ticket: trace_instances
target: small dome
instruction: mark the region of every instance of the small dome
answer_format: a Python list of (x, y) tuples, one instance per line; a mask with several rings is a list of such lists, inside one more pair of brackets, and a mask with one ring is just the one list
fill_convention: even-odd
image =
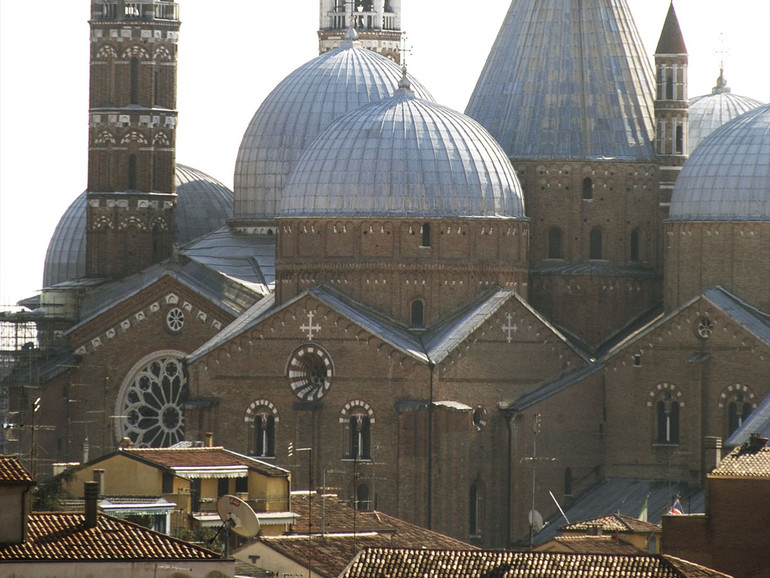
[(411, 90), (400, 89), (395, 97), (364, 106), (334, 122), (311, 144), (296, 165), (284, 192), (280, 216), (410, 216), (433, 217), (524, 217), (524, 209), (521, 188), (510, 162), (502, 148), (480, 124), (459, 112), (416, 97)]
[[(220, 182), (200, 171), (177, 163), (175, 174), (176, 179), (177, 207), (176, 219), (177, 229), (176, 242), (181, 245), (185, 244), (222, 226), (232, 216), (232, 192)], [(43, 286), (47, 287), (70, 280), (77, 279), (85, 276), (86, 264), (86, 192), (84, 191), (70, 205), (60, 220), (50, 240), (45, 260)]]
[[(235, 166), (234, 179), (235, 202), (234, 211), (236, 218), (273, 218), (280, 205), (280, 197), (290, 171), (305, 149), (321, 131), (335, 119), (365, 104), (392, 96), (397, 89), (401, 71), (397, 64), (385, 57), (362, 47), (356, 42), (345, 40), (339, 48), (315, 58), (293, 72), (280, 83), (265, 100), (254, 115), (242, 139)], [(428, 91), (412, 79), (415, 92), (422, 98), (433, 100)]]
[(750, 98), (732, 94), (726, 83), (723, 73), (719, 74), (716, 85), (713, 89), (711, 94), (692, 98), (689, 103), (688, 128), (689, 150), (693, 151), (703, 139), (720, 126), (742, 114), (762, 105), (759, 101)]
[(675, 184), (670, 209), (670, 220), (770, 220), (770, 105), (763, 105), (741, 115), (720, 127), (704, 139), (686, 162)]

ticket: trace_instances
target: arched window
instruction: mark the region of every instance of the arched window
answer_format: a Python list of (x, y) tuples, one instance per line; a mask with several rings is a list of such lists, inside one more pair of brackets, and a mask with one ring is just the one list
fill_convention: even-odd
[(431, 243), (430, 224), (428, 223), (424, 223), (421, 227), (421, 247), (430, 247)]
[(721, 394), (719, 401), (719, 407), (726, 410), (726, 437), (730, 435), (736, 430), (741, 427), (756, 406), (756, 395), (751, 388), (746, 385), (735, 383), (725, 388)]
[(469, 535), (473, 538), (477, 538), (481, 536), (482, 517), (483, 507), (483, 488), (479, 480), (471, 484), (469, 495)]
[(602, 259), (602, 232), (597, 228), (593, 228), (590, 233), (590, 249), (589, 258), (595, 260)]
[(548, 232), (548, 259), (562, 259), (562, 235), (561, 230), (557, 227), (552, 227)]
[(729, 403), (728, 408), (728, 424), (729, 434), (731, 434), (743, 425), (743, 423), (752, 411), (752, 405), (747, 402), (734, 401)]
[(139, 104), (139, 59), (135, 57), (130, 60), (130, 104)]
[(678, 124), (675, 129), (675, 138), (674, 153), (680, 155), (684, 154), (684, 130), (682, 125)]
[(572, 496), (573, 492), (573, 480), (571, 468), (567, 467), (564, 474), (564, 496)]
[(368, 415), (357, 412), (349, 419), (349, 450), (348, 459), (371, 460), (371, 421)]
[(137, 160), (136, 155), (131, 154), (128, 159), (128, 169), (127, 190), (137, 190)]
[(252, 438), (250, 443), (251, 455), (259, 457), (275, 457), (275, 426), (279, 421), (278, 413), (274, 404), (262, 398), (251, 403), (246, 411), (245, 420), (247, 423), (251, 422), (252, 434)]
[(424, 328), (424, 304), (421, 299), (417, 299), (411, 302), (411, 327), (416, 328)]
[(679, 417), (680, 403), (674, 400), (670, 392), (666, 392), (663, 399), (659, 400), (656, 405), (656, 410), (657, 432), (656, 442), (662, 444), (679, 444)]
[(593, 183), (591, 178), (587, 177), (583, 179), (582, 186), (582, 196), (583, 200), (589, 200), (593, 199)]
[(255, 418), (254, 425), (254, 455), (261, 457), (275, 457), (275, 419), (273, 415), (262, 413)]
[(631, 233), (630, 238), (630, 260), (634, 262), (639, 261), (639, 247), (640, 243), (638, 230), (634, 229)]
[(361, 511), (367, 511), (371, 509), (370, 507), (369, 490), (368, 485), (364, 483), (359, 483), (356, 489), (355, 509)]

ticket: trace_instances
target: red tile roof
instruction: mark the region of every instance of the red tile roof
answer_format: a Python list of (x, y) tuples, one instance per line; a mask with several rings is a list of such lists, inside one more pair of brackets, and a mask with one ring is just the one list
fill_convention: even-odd
[(35, 481), (22, 464), (18, 456), (14, 455), (0, 455), (0, 485), (35, 485)]
[(635, 546), (626, 542), (616, 540), (611, 536), (568, 535), (566, 536), (558, 536), (553, 539), (564, 551), (585, 554), (638, 554), (642, 551)]
[(485, 551), (453, 551), (417, 549), (366, 549), (359, 554), (339, 577), (344, 578), (425, 578), (454, 578), (460, 576), (467, 578), (496, 576), (501, 577), (534, 576), (570, 578), (727, 578), (727, 575), (668, 556), (658, 555), (614, 555), (537, 552)]
[(565, 532), (587, 532), (597, 527), (601, 529), (603, 533), (661, 533), (661, 527), (655, 524), (639, 520), (635, 518), (621, 514), (612, 514), (568, 524), (559, 529)]
[(83, 514), (60, 512), (37, 512), (29, 515), (27, 540), (20, 544), (0, 545), (0, 561), (93, 561), (116, 560), (124, 561), (139, 560), (186, 560), (190, 561), (219, 560), (221, 556), (215, 552), (151, 530), (115, 517), (99, 514), (96, 527), (86, 529)]
[(280, 476), (287, 475), (288, 471), (272, 465), (226, 449), (222, 447), (195, 447), (191, 448), (125, 448), (117, 452), (143, 460), (162, 467), (175, 468), (245, 466), (258, 470), (267, 475), (276, 475)]
[(770, 447), (765, 446), (759, 447), (750, 445), (749, 441), (742, 446), (735, 449), (726, 456), (722, 460), (717, 468), (708, 477), (732, 477), (755, 478), (766, 478), (770, 477)]

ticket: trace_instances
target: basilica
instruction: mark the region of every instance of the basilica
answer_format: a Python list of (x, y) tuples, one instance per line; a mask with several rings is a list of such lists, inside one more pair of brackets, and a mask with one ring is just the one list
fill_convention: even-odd
[(704, 480), (720, 452), (770, 427), (770, 255), (770, 106), (731, 93), (720, 70), (714, 94), (688, 98), (688, 53), (672, 2), (651, 63), (624, 0), (513, 0), (464, 113), (444, 107), (400, 61), (401, 0), (320, 0), (319, 55), (293, 71), (269, 93), (245, 129), (234, 169), (234, 190), (176, 160), (176, 75), (180, 6), (170, 0), (91, 0), (88, 184), (63, 217), (49, 245), (41, 295), (23, 303), (37, 326), (39, 345), (20, 352), (15, 369), (3, 377), (7, 427), (1, 440), (3, 452), (29, 453), (37, 477), (51, 475), (55, 465), (87, 461), (125, 445), (159, 448), (212, 436), (216, 444), (291, 470), (293, 487), (335, 493), (359, 509), (374, 509), (489, 549), (521, 544), (547, 520), (605, 488), (592, 513), (638, 513), (644, 499), (657, 498), (657, 521), (676, 496), (692, 509), (702, 506)]

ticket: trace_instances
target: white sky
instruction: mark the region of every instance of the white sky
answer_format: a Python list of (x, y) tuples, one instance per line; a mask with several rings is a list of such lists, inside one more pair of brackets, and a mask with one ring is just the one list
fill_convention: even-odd
[[(90, 2), (86, 0), (0, 0), (0, 308), (36, 293), (42, 282), (43, 261), (50, 237), (65, 209), (86, 188)], [(317, 56), (318, 0), (205, 0), (180, 0), (182, 25), (179, 51), (177, 161), (200, 169), (232, 188), (233, 167), (241, 137), (255, 111), (269, 91), (295, 68)], [(477, 3), (457, 0), (402, 0), (404, 29), (413, 52), (408, 58), (409, 72), (421, 81), (441, 104), (463, 111), (511, 0), (483, 0)], [(690, 96), (711, 93), (723, 59), (727, 81), (734, 93), (770, 103), (770, 0), (675, 0), (675, 6), (689, 54)], [(646, 48), (650, 55), (656, 46), (670, 0), (627, 0)]]

